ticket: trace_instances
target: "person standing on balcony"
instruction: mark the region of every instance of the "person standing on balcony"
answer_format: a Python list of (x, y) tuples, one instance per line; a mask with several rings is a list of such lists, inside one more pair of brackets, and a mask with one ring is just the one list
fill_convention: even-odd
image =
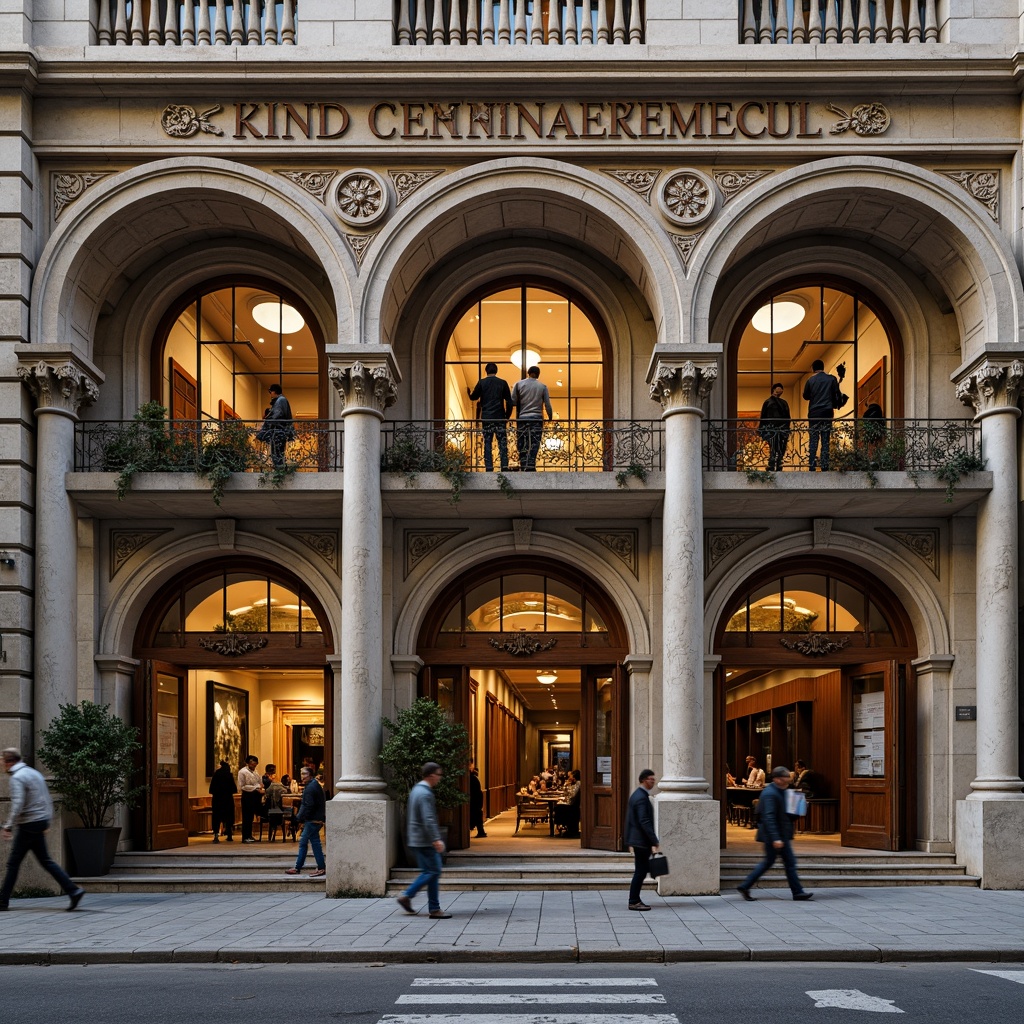
[(517, 446), (521, 472), (531, 472), (536, 470), (536, 461), (540, 446), (543, 428), (543, 413), (546, 412), (548, 421), (554, 419), (548, 387), (539, 381), (540, 368), (532, 365), (527, 372), (527, 377), (517, 382), (511, 392), (512, 404), (517, 413)]
[(479, 402), (479, 418), (482, 424), (485, 472), (493, 472), (493, 440), (497, 439), (499, 455), (500, 472), (508, 472), (507, 432), (506, 425), (512, 411), (512, 400), (509, 386), (505, 380), (497, 376), (498, 365), (490, 361), (485, 367), (486, 376), (480, 379), (474, 389), (467, 389), (470, 400)]
[(272, 464), (275, 469), (283, 467), (286, 443), (295, 438), (293, 416), (289, 401), (284, 395), (280, 384), (275, 383), (269, 386), (270, 406), (265, 414), (262, 428), (257, 435), (258, 439), (269, 443)]
[[(819, 443), (821, 448), (820, 471), (829, 471), (829, 448), (834, 414), (834, 410), (842, 407), (848, 399), (840, 391), (838, 378), (825, 372), (823, 360), (817, 359), (812, 362), (812, 374), (805, 384), (802, 395), (808, 403), (809, 439), (809, 470), (815, 472)], [(845, 365), (839, 364), (840, 380), (845, 374)]]
[(772, 387), (770, 396), (762, 405), (758, 433), (769, 445), (768, 471), (781, 471), (784, 457), (790, 434), (791, 418), (789, 405), (783, 397), (784, 386), (777, 382)]

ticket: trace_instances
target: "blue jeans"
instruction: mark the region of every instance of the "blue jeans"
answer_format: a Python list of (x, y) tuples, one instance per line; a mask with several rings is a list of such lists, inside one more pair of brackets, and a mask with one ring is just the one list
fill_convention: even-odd
[(50, 858), (45, 841), (45, 833), (51, 824), (48, 820), (39, 820), (15, 826), (6, 873), (0, 892), (0, 905), (7, 905), (14, 889), (21, 863), (30, 851), (34, 853), (41, 866), (48, 872), (68, 895), (77, 891), (77, 887), (59, 865)]
[(771, 868), (778, 856), (782, 857), (788, 883), (792, 893), (796, 894), (803, 891), (802, 885), (797, 875), (796, 861), (790, 841), (785, 840), (781, 849), (776, 850), (771, 841), (764, 843), (765, 853), (764, 858), (738, 888), (745, 889), (750, 889), (763, 874)]
[(428, 908), (430, 912), (440, 910), (439, 893), (439, 879), (442, 869), (442, 863), (441, 854), (432, 847), (410, 847), (416, 856), (419, 869), (421, 873), (407, 889), (403, 895), (412, 899), (425, 885), (427, 887), (428, 901)]
[(822, 471), (828, 471), (830, 454), (829, 450), (833, 419), (810, 419), (809, 424), (809, 468), (812, 472), (816, 468), (817, 452), (820, 443), (821, 452), (820, 465)]
[(320, 822), (304, 822), (301, 831), (296, 861), (295, 868), (301, 870), (306, 859), (308, 846), (312, 845), (313, 853), (318, 869), (325, 870), (325, 862), (319, 833), (324, 824)]
[(543, 430), (543, 419), (517, 419), (517, 446), (521, 471), (535, 471), (537, 458), (541, 442)]

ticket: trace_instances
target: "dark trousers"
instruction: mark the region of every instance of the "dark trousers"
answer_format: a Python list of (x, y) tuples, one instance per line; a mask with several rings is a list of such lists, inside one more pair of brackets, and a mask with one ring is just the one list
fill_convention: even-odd
[(47, 820), (40, 820), (22, 824), (15, 827), (6, 872), (0, 893), (0, 906), (8, 904), (16, 882), (21, 863), (29, 852), (33, 852), (40, 865), (55, 879), (66, 895), (75, 892), (77, 888), (65, 871), (49, 856), (44, 835), (51, 823)]
[(484, 465), (487, 472), (493, 471), (493, 442), (496, 437), (498, 445), (500, 470), (504, 472), (508, 470), (508, 450), (506, 424), (504, 420), (483, 420)]
[(829, 454), (830, 439), (833, 423), (833, 419), (810, 419), (809, 424), (809, 467), (812, 471), (816, 468), (817, 454), (819, 443), (821, 448), (820, 465), (822, 471), (827, 471), (829, 467)]
[(785, 431), (775, 431), (768, 435), (769, 452), (768, 467), (768, 471), (781, 471), (789, 437), (789, 433)]
[(252, 838), (254, 818), (261, 813), (262, 798), (258, 792), (243, 792), (241, 798), (242, 822), (242, 839)]
[(219, 836), (221, 826), (223, 826), (227, 837), (232, 837), (232, 833), (234, 825), (234, 808), (232, 803), (230, 809), (213, 807), (211, 813), (212, 830), (215, 837)]
[(428, 897), (428, 910), (432, 912), (440, 909), (439, 894), (439, 880), (442, 869), (442, 861), (441, 854), (431, 846), (427, 847), (410, 847), (416, 856), (419, 868), (421, 873), (406, 890), (404, 895), (411, 899), (426, 885)]
[(272, 465), (276, 468), (280, 468), (284, 466), (284, 456), (287, 440), (286, 432), (282, 429), (278, 430), (271, 428), (271, 434), (269, 443)]
[(781, 849), (776, 849), (770, 841), (764, 843), (765, 853), (764, 859), (754, 869), (743, 882), (739, 888), (744, 889), (750, 889), (764, 873), (770, 869), (780, 855), (782, 859), (789, 887), (794, 894), (802, 892), (803, 888), (797, 874), (796, 860), (790, 841), (785, 840)]
[(517, 446), (521, 471), (535, 471), (543, 430), (543, 419), (517, 419)]
[(634, 862), (634, 873), (631, 881), (629, 893), (629, 904), (640, 903), (642, 886), (648, 873), (651, 854), (651, 849), (633, 846)]

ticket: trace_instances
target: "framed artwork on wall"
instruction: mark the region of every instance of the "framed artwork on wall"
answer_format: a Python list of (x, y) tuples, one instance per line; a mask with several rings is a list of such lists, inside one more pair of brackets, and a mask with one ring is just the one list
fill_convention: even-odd
[(207, 680), (207, 706), (206, 710), (207, 744), (206, 775), (211, 776), (222, 760), (227, 761), (233, 772), (237, 771), (247, 753), (248, 735), (248, 692), (213, 680)]

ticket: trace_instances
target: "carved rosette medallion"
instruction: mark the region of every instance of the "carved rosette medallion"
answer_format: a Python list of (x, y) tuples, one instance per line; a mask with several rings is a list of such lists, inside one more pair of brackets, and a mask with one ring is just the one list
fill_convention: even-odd
[(416, 566), (434, 550), (452, 538), (467, 531), (465, 528), (445, 530), (405, 530), (404, 534), (405, 542), (405, 565), (403, 578), (407, 578)]
[(717, 194), (713, 182), (701, 172), (691, 169), (684, 169), (671, 172), (658, 193), (659, 206), (664, 216), (672, 223), (682, 227), (694, 227), (709, 219), (715, 208)]
[(766, 528), (732, 530), (710, 529), (705, 530), (705, 577), (709, 574), (713, 568), (733, 551), (754, 537), (764, 532)]
[(66, 206), (78, 199), (90, 186), (108, 176), (109, 172), (94, 173), (62, 172), (52, 174), (51, 179), (53, 198), (54, 220), (58, 219)]
[(1002, 408), (1016, 408), (1024, 373), (1024, 364), (1019, 360), (1014, 360), (1002, 365), (987, 360), (956, 384), (956, 396), (963, 404), (972, 406), (979, 415)]
[(227, 633), (211, 637), (200, 637), (198, 641), (201, 647), (226, 657), (238, 657), (263, 648), (267, 645), (268, 641), (267, 637), (236, 633)]
[(697, 407), (707, 398), (711, 391), (718, 374), (717, 363), (705, 363), (699, 364), (688, 360), (680, 365), (660, 364), (650, 384), (650, 393), (652, 400), (659, 402), (665, 409), (684, 407)]
[(651, 201), (651, 194), (661, 171), (657, 169), (606, 169), (605, 172), (618, 180), (644, 199), (649, 205)]
[(280, 528), (282, 532), (296, 539), (324, 560), (336, 574), (340, 572), (339, 547), (338, 531), (318, 531), (295, 528)]
[(727, 202), (734, 196), (761, 178), (773, 172), (770, 168), (744, 171), (730, 170), (713, 170), (712, 175), (723, 195), (723, 202)]
[(389, 170), (388, 173), (393, 182), (397, 197), (397, 205), (400, 205), (424, 184), (443, 172), (439, 169), (420, 171)]
[(939, 540), (939, 531), (935, 528), (911, 528), (907, 529), (885, 528), (876, 528), (876, 530), (892, 538), (923, 561), (929, 568), (935, 577), (939, 579), (939, 564), (938, 560)]
[(680, 235), (669, 232), (669, 235), (679, 254), (684, 265), (684, 269), (688, 270), (689, 261), (693, 251), (704, 233), (704, 229), (685, 235)]
[(363, 235), (344, 234), (344, 237), (351, 250), (356, 261), (357, 268), (361, 266), (364, 256), (373, 240), (377, 237), (377, 232)]
[(201, 132), (223, 137), (223, 131), (208, 120), (210, 116), (221, 111), (222, 107), (218, 104), (199, 113), (191, 105), (167, 105), (162, 114), (160, 122), (165, 134), (173, 138), (189, 138)]
[(385, 182), (375, 172), (364, 169), (353, 169), (344, 173), (333, 191), (333, 202), (338, 215), (345, 224), (355, 228), (368, 228), (383, 218), (387, 212), (389, 203), (389, 194)]
[(74, 415), (80, 407), (94, 403), (99, 396), (99, 385), (82, 367), (70, 359), (55, 361), (43, 359), (36, 362), (22, 363), (17, 368), (18, 375), (36, 398), (38, 410), (52, 409)]
[(109, 579), (113, 577), (136, 552), (161, 535), (171, 532), (169, 527), (161, 529), (137, 530), (111, 530), (109, 536), (110, 563), (109, 568)]
[(1000, 187), (1000, 174), (998, 170), (960, 170), (956, 171), (940, 171), (940, 173), (960, 186), (966, 193), (985, 207), (993, 220), (998, 222), (998, 214)]
[(885, 106), (877, 101), (856, 105), (850, 113), (831, 103), (826, 103), (826, 109), (841, 117), (829, 130), (830, 135), (843, 134), (849, 130), (862, 137), (883, 135), (891, 125), (891, 115)]
[(321, 203), (326, 205), (326, 193), (331, 183), (338, 174), (337, 170), (319, 170), (315, 171), (279, 171), (280, 174), (307, 192)]
[(522, 631), (516, 634), (509, 635), (508, 639), (501, 639), (489, 638), (490, 645), (496, 650), (504, 652), (514, 656), (529, 656), (550, 650), (556, 646), (558, 640), (554, 638), (544, 641), (539, 641), (535, 635)]
[(583, 528), (577, 528), (577, 531), (595, 540), (617, 557), (625, 564), (635, 578), (638, 578), (638, 533), (636, 529), (618, 530), (607, 530)]
[(329, 378), (340, 396), (343, 409), (356, 408), (371, 409), (381, 414), (397, 400), (397, 383), (388, 366), (382, 364), (367, 365), (358, 360), (349, 365), (333, 364), (328, 369)]
[(809, 657), (817, 657), (832, 654), (845, 648), (850, 642), (850, 637), (841, 637), (836, 639), (821, 633), (810, 633), (795, 641), (791, 641), (785, 638), (780, 638), (780, 645)]

